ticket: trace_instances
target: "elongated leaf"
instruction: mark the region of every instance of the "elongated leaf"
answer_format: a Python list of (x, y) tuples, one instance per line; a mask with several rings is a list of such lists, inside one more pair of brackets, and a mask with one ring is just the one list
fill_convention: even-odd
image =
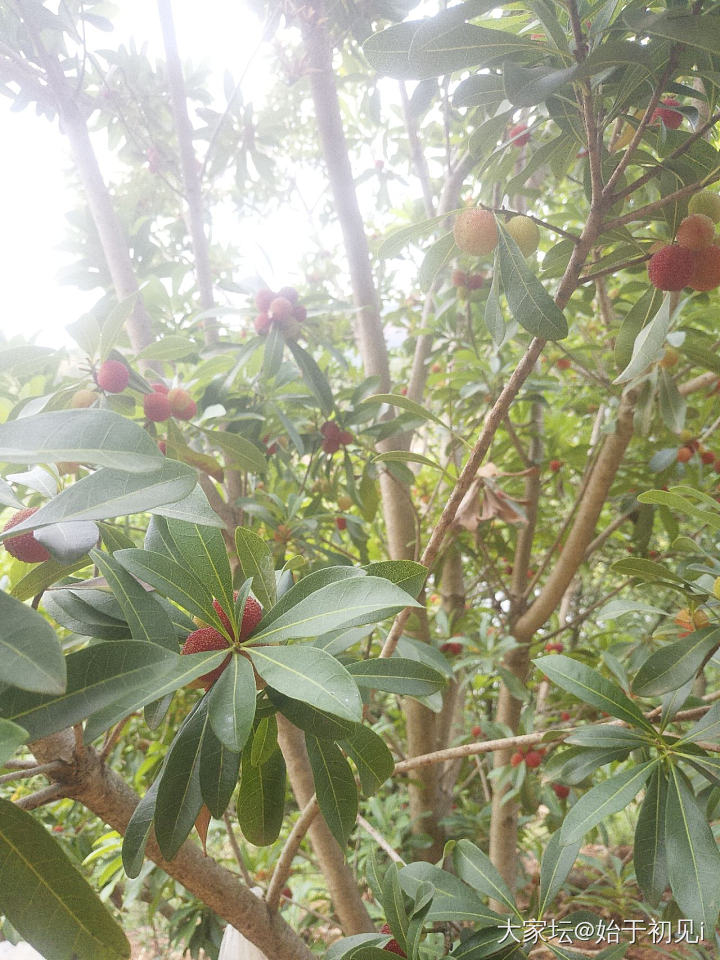
[(226, 465), (231, 468), (235, 468), (256, 473), (264, 473), (267, 466), (265, 456), (257, 446), (249, 440), (239, 434), (226, 431), (204, 430), (203, 432), (213, 446), (222, 450), (225, 455)]
[(267, 762), (278, 747), (278, 727), (275, 713), (262, 717), (259, 721), (254, 733), (250, 750), (250, 761), (253, 767), (257, 767)]
[(7, 917), (23, 939), (47, 956), (63, 960), (122, 960), (130, 957), (130, 945), (122, 930), (116, 923), (91, 887), (40, 822), (7, 800), (0, 798), (0, 865), (6, 881), (0, 884), (0, 911)]
[(446, 684), (446, 678), (431, 667), (413, 660), (409, 660), (399, 657), (392, 657), (383, 659), (370, 659), (348, 664), (347, 669), (357, 684), (361, 687), (381, 690), (402, 695), (419, 696), (427, 696), (443, 688)]
[(71, 563), (83, 557), (97, 542), (99, 538), (99, 531), (97, 526), (93, 521), (79, 520), (49, 525), (41, 528), (35, 532), (34, 538), (48, 550), (53, 558), (63, 563)]
[(664, 646), (649, 657), (641, 667), (633, 683), (633, 692), (642, 697), (654, 697), (678, 688), (695, 676), (707, 657), (720, 643), (720, 627), (704, 627), (678, 642)]
[(665, 299), (655, 315), (643, 328), (636, 337), (633, 347), (632, 358), (613, 383), (618, 384), (625, 383), (642, 374), (650, 364), (658, 360), (663, 353), (666, 337), (670, 327), (671, 318), (670, 311), (670, 298), (666, 295)]
[(657, 765), (657, 760), (652, 760), (621, 772), (594, 787), (580, 798), (570, 809), (561, 828), (561, 843), (568, 844), (577, 842), (591, 829), (606, 817), (623, 809), (633, 800)]
[(200, 757), (200, 785), (202, 798), (213, 817), (220, 818), (226, 810), (238, 782), (241, 759), (241, 753), (231, 750), (217, 738), (210, 723), (205, 725)]
[(651, 778), (638, 818), (634, 841), (634, 863), (637, 881), (644, 896), (653, 906), (657, 906), (668, 884), (667, 856), (665, 842), (665, 809), (668, 787), (667, 779), (662, 770), (658, 768)]
[(61, 646), (50, 624), (38, 613), (4, 592), (0, 591), (0, 681), (30, 691), (53, 694), (61, 693), (65, 690), (66, 678), (66, 668)]
[(244, 656), (237, 654), (232, 656), (229, 664), (212, 687), (208, 699), (209, 721), (216, 736), (227, 749), (240, 754), (249, 736), (255, 715), (256, 697), (256, 687), (252, 663)]
[(157, 644), (176, 653), (178, 648), (174, 627), (168, 615), (155, 596), (144, 589), (140, 583), (126, 571), (112, 555), (95, 549), (91, 554), (91, 558), (107, 581), (119, 603), (127, 622), (133, 639)]
[(275, 751), (267, 762), (259, 767), (253, 767), (250, 761), (250, 747), (246, 746), (243, 755), (239, 792), (236, 801), (238, 821), (246, 839), (257, 846), (267, 846), (277, 839), (283, 821), (286, 783), (286, 773), (284, 760), (279, 749)]
[(6, 533), (0, 533), (0, 539), (23, 530), (30, 530), (64, 521), (101, 520), (141, 512), (184, 497), (192, 490), (196, 483), (195, 470), (175, 461), (166, 459), (159, 470), (136, 475), (119, 470), (102, 469), (81, 479), (67, 488), (35, 513)]
[(122, 857), (123, 867), (128, 877), (133, 878), (138, 876), (142, 867), (145, 849), (152, 825), (155, 813), (157, 794), (160, 782), (160, 774), (140, 800), (131, 817), (124, 836), (122, 846)]
[(364, 404), (387, 404), (405, 410), (412, 415), (425, 420), (431, 420), (442, 426), (447, 428), (446, 424), (423, 406), (407, 397), (397, 394), (375, 394), (362, 400)]
[(247, 650), (259, 675), (273, 688), (290, 697), (310, 703), (317, 708), (339, 717), (357, 722), (361, 719), (361, 701), (356, 684), (348, 672), (334, 657), (320, 649), (304, 645), (289, 647), (277, 646), (249, 647)]
[(85, 741), (90, 742), (122, 718), (190, 683), (221, 665), (227, 655), (224, 650), (174, 657), (162, 671), (154, 670), (151, 676), (148, 672), (131, 686), (125, 686), (120, 696), (116, 696), (90, 715), (85, 728)]
[(169, 533), (187, 567), (208, 589), (219, 601), (232, 620), (233, 603), (232, 576), (224, 540), (221, 531), (217, 528), (184, 522), (176, 519), (169, 519), (161, 522), (165, 522)]
[(286, 343), (297, 363), (304, 380), (310, 388), (317, 399), (321, 410), (326, 417), (330, 415), (334, 407), (334, 401), (333, 394), (327, 379), (320, 369), (312, 356), (295, 342), (287, 339)]
[(149, 512), (155, 515), (201, 525), (205, 527), (216, 527), (221, 529), (225, 526), (224, 522), (211, 508), (204, 492), (200, 486), (196, 485), (189, 494), (173, 502), (152, 508)]
[(53, 584), (88, 565), (88, 560), (84, 558), (71, 564), (64, 564), (54, 560), (49, 560), (35, 566), (13, 586), (10, 592), (12, 596), (21, 601), (27, 600), (43, 592)]
[(200, 755), (207, 718), (207, 703), (202, 702), (178, 732), (168, 751), (158, 787), (154, 820), (155, 835), (162, 854), (168, 861), (173, 858), (191, 831), (203, 804), (203, 799), (200, 784)]
[(16, 724), (6, 720), (0, 720), (0, 768), (9, 760), (18, 748), (28, 740), (27, 732)]
[(481, 894), (489, 897), (505, 904), (512, 913), (521, 916), (516, 906), (515, 901), (509, 888), (486, 854), (475, 845), (468, 840), (463, 839), (457, 843), (453, 852), (453, 863), (458, 877)]
[(560, 655), (549, 655), (535, 661), (541, 670), (555, 683), (565, 690), (582, 700), (634, 726), (639, 726), (652, 730), (652, 725), (643, 716), (640, 710), (615, 683), (603, 677), (596, 671), (570, 658)]
[(507, 328), (500, 304), (500, 270), (497, 252), (496, 254), (491, 284), (486, 301), (484, 315), (484, 322), (496, 347), (500, 347), (504, 341)]
[(239, 566), (243, 579), (252, 579), (252, 591), (266, 612), (276, 604), (276, 582), (272, 554), (267, 544), (253, 532), (243, 527), (238, 527), (235, 531), (235, 540)]
[(704, 741), (717, 742), (720, 740), (720, 703), (715, 703), (702, 718), (695, 723), (680, 739), (679, 743)]
[(403, 590), (386, 580), (368, 576), (353, 576), (324, 586), (300, 600), (275, 619), (261, 622), (259, 631), (252, 636), (253, 643), (275, 643), (295, 638), (315, 637), (336, 629), (380, 621), (408, 606), (415, 607), (421, 606)]
[(537, 46), (533, 41), (519, 37), (512, 33), (465, 23), (454, 25), (451, 17), (445, 18), (442, 14), (424, 23), (413, 35), (409, 56), (410, 66), (414, 68), (416, 77), (437, 76), (474, 66), (486, 67), (520, 55), (536, 56)]
[(308, 703), (288, 697), (279, 693), (271, 688), (267, 688), (269, 698), (281, 714), (286, 717), (294, 725), (305, 732), (320, 738), (335, 740), (339, 740), (351, 734), (355, 728), (356, 724), (320, 710)]
[(409, 922), (404, 900), (404, 894), (399, 881), (399, 873), (397, 865), (393, 862), (389, 866), (383, 879), (383, 894), (382, 901), (386, 917), (392, 933), (402, 950), (406, 952), (408, 948), (407, 937)]
[(668, 787), (665, 824), (665, 840), (669, 880), (672, 891), (683, 916), (698, 923), (703, 922), (706, 930), (713, 930), (720, 907), (720, 857), (714, 837), (703, 812), (677, 768), (671, 768)]
[(636, 338), (656, 314), (663, 301), (663, 292), (651, 285), (646, 291), (633, 305), (626, 315), (622, 322), (616, 339), (614, 356), (617, 367), (622, 370), (628, 365), (631, 359)]
[(605, 723), (597, 726), (587, 726), (573, 732), (565, 738), (565, 743), (594, 748), (606, 748), (610, 749), (619, 748), (637, 748), (647, 744), (647, 740), (633, 730)]
[(391, 775), (394, 769), (394, 759), (383, 739), (370, 728), (362, 724), (357, 724), (350, 735), (345, 737), (340, 744), (356, 765), (363, 793), (367, 796), (374, 794)]
[(110, 410), (91, 409), (47, 412), (0, 424), (0, 461), (29, 464), (65, 461), (88, 463), (121, 471), (154, 472), (160, 468), (164, 459), (155, 442), (141, 426)]
[(421, 265), (418, 278), (421, 289), (425, 292), (429, 291), (438, 276), (454, 258), (458, 254), (453, 233), (449, 232), (443, 235), (430, 246), (426, 253)]
[(226, 631), (212, 602), (213, 598), (206, 586), (189, 571), (178, 563), (156, 552), (137, 549), (117, 550), (113, 556), (128, 571), (142, 581), (151, 585), (163, 595), (177, 603), (191, 614), (196, 616), (213, 626), (225, 635)]
[(567, 785), (577, 785), (594, 774), (599, 769), (609, 763), (626, 759), (632, 749), (629, 744), (623, 747), (605, 748), (596, 749), (572, 747), (553, 756), (547, 766), (547, 773)]
[(389, 580), (410, 594), (413, 598), (417, 598), (425, 582), (427, 575), (427, 568), (417, 562), (408, 560), (391, 560), (389, 561), (381, 561), (368, 564), (363, 568), (367, 575), (381, 577)]
[(577, 841), (572, 844), (562, 845), (559, 830), (552, 835), (545, 848), (541, 863), (540, 876), (540, 885), (538, 909), (538, 917), (543, 917), (563, 885), (579, 853), (582, 841)]
[(659, 369), (659, 402), (661, 415), (666, 426), (670, 431), (678, 433), (684, 428), (688, 403), (680, 393), (671, 374), (666, 369)]
[[(404, 23), (394, 25), (369, 37), (365, 42), (363, 49), (364, 54), (371, 66), (381, 74), (408, 79), (422, 77), (410, 63), (408, 57), (412, 38), (423, 21), (409, 21)], [(431, 76), (435, 75), (432, 68), (423, 76)]]
[(439, 922), (470, 923), (477, 928), (495, 926), (504, 922), (503, 917), (486, 907), (477, 893), (455, 876), (429, 863), (415, 862), (401, 869), (399, 873), (401, 885), (407, 894), (414, 897), (420, 884), (424, 882), (430, 882), (436, 889), (432, 905), (425, 919), (428, 923)]
[(568, 332), (567, 323), (563, 313), (552, 299), (530, 268), (512, 237), (499, 224), (498, 229), (498, 255), (501, 272), (503, 290), (513, 317), (521, 326), (534, 336), (548, 340), (559, 340), (565, 338)]
[(318, 739), (306, 734), (306, 741), (319, 808), (331, 832), (343, 849), (355, 824), (358, 807), (357, 790), (354, 777), (347, 761), (333, 741)]
[(12, 688), (0, 691), (0, 715), (17, 723), (27, 730), (32, 741), (79, 722), (147, 679), (148, 673), (161, 677), (165, 669), (171, 669), (179, 657), (156, 645), (142, 644), (135, 641), (114, 641), (91, 646), (66, 657), (67, 684), (64, 692), (55, 696), (27, 692)]
[[(100, 594), (106, 591), (92, 590), (75, 591), (70, 589), (53, 589), (44, 593), (43, 604), (46, 611), (62, 626), (78, 635), (107, 640), (121, 640), (131, 638), (129, 625), (123, 620), (106, 615), (92, 603), (92, 594)], [(114, 600), (111, 593), (107, 592), (108, 599)]]
[(625, 18), (629, 25), (634, 24), (636, 17), (639, 21), (638, 26), (641, 33), (646, 33), (682, 43), (716, 55), (720, 41), (720, 19), (715, 15), (696, 16), (687, 14), (683, 15), (679, 10), (670, 10), (666, 13), (637, 17), (637, 11), (631, 11)]

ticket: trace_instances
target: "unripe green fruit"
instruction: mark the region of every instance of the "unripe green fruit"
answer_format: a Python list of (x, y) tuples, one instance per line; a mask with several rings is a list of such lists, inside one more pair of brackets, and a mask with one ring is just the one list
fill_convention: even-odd
[(520, 215), (514, 217), (505, 224), (505, 229), (515, 242), (523, 255), (523, 256), (528, 257), (537, 250), (540, 239), (540, 232), (537, 224), (531, 219), (525, 216)]
[(494, 215), (491, 211), (479, 209), (469, 209), (461, 212), (456, 218), (453, 229), (454, 239), (459, 249), (464, 252), (476, 256), (483, 256), (492, 252), (497, 245), (498, 240), (497, 227)]
[(720, 222), (720, 196), (710, 191), (701, 191), (690, 198), (688, 205), (688, 210), (689, 214), (702, 214), (708, 217), (715, 223)]
[(98, 394), (93, 391), (86, 389), (80, 389), (73, 394), (70, 403), (70, 407), (74, 409), (86, 408), (91, 406), (98, 398)]

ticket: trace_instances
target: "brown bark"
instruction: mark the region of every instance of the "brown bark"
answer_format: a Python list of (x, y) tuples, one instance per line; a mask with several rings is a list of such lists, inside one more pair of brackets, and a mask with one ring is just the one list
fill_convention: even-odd
[[(357, 883), (345, 860), (344, 854), (321, 815), (315, 816), (308, 829), (308, 836), (327, 884), (327, 888), (345, 936), (368, 932), (372, 932), (375, 928), (360, 895)], [(314, 782), (305, 744), (303, 733), (278, 714), (278, 738), (286, 762), (289, 779), (298, 804), (302, 810), (315, 794)]]

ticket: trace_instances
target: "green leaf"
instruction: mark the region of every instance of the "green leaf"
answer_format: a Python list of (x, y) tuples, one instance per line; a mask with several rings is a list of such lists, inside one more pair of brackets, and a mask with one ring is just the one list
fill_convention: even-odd
[(118, 640), (129, 639), (131, 635), (130, 630), (126, 622), (118, 617), (108, 615), (102, 610), (93, 595), (105, 595), (108, 600), (115, 601), (110, 591), (98, 590), (74, 590), (66, 588), (52, 588), (45, 593), (43, 603), (46, 611), (62, 626), (78, 635), (107, 640)]
[(230, 749), (216, 737), (210, 722), (205, 725), (200, 757), (200, 785), (202, 797), (212, 816), (220, 819), (227, 808), (238, 781), (240, 768), (241, 754)]
[(91, 713), (85, 727), (85, 742), (90, 743), (111, 726), (126, 716), (190, 683), (221, 665), (227, 655), (225, 651), (213, 651), (211, 652), (173, 657), (169, 664), (161, 671), (146, 672), (131, 685), (126, 685), (120, 696), (116, 696)]
[(207, 703), (202, 701), (178, 732), (168, 750), (158, 788), (154, 820), (155, 837), (162, 854), (168, 861), (174, 857), (192, 829), (203, 804), (203, 799), (200, 784), (200, 757), (207, 717)]
[(695, 723), (681, 738), (678, 745), (688, 742), (696, 742), (701, 741), (718, 742), (720, 739), (720, 703), (715, 703), (704, 716)]
[(605, 723), (597, 726), (586, 726), (573, 732), (565, 738), (565, 743), (598, 749), (603, 748), (611, 749), (620, 748), (634, 749), (647, 745), (647, 740), (634, 730)]
[(626, 759), (632, 748), (628, 744), (623, 747), (605, 748), (582, 748), (574, 747), (553, 755), (546, 766), (546, 774), (568, 785), (579, 784), (596, 773), (598, 769), (610, 763)]
[(501, 224), (498, 224), (498, 255), (504, 292), (511, 312), (515, 320), (532, 335), (547, 340), (560, 340), (567, 336), (568, 330), (566, 320), (563, 313), (555, 303), (531, 270), (512, 237), (508, 234)]
[(269, 611), (276, 603), (276, 584), (273, 559), (272, 554), (267, 544), (253, 532), (243, 527), (238, 527), (235, 531), (235, 540), (239, 567), (243, 579), (252, 579), (252, 590), (265, 611)]
[(681, 578), (666, 566), (643, 558), (628, 558), (613, 563), (613, 570), (621, 575), (634, 577), (649, 582), (673, 581), (681, 584)]
[(431, 667), (413, 660), (396, 657), (370, 659), (347, 664), (348, 671), (359, 686), (402, 695), (408, 695), (418, 697), (427, 696), (443, 688), (446, 684), (446, 678)]
[(720, 908), (720, 886), (717, 879), (720, 874), (720, 856), (715, 839), (704, 814), (679, 771), (673, 767), (670, 771), (666, 805), (665, 840), (669, 881), (675, 899), (684, 917), (705, 924), (705, 930), (714, 930)]
[(112, 555), (95, 549), (90, 556), (114, 593), (126, 619), (133, 639), (157, 644), (175, 652), (178, 648), (175, 631), (168, 615), (155, 596), (144, 589), (116, 560)]
[(421, 264), (418, 276), (418, 281), (422, 292), (428, 292), (438, 276), (454, 258), (458, 254), (453, 233), (449, 232), (444, 234), (430, 246), (425, 255)]
[(676, 689), (695, 676), (707, 657), (720, 643), (720, 627), (714, 626), (696, 630), (687, 637), (675, 643), (666, 645), (651, 655), (643, 664), (631, 685), (635, 694), (642, 697), (654, 697)]
[[(507, 923), (499, 928), (486, 928), (477, 932), (459, 944), (449, 955), (452, 960), (483, 960), (488, 957), (494, 960), (527, 960), (527, 955), (508, 933)], [(519, 926), (512, 927), (517, 930), (522, 934)]]
[(671, 321), (670, 306), (670, 298), (667, 294), (664, 300), (654, 317), (643, 326), (634, 341), (631, 360), (615, 380), (613, 384), (623, 384), (643, 374), (649, 365), (657, 361), (662, 356)]
[(204, 492), (200, 486), (196, 485), (188, 495), (171, 503), (167, 503), (151, 509), (151, 513), (158, 516), (175, 519), (208, 527), (224, 528), (224, 522), (211, 508)]
[(358, 807), (357, 789), (351, 768), (339, 749), (332, 741), (316, 738), (306, 734), (306, 741), (319, 808), (331, 832), (343, 849), (346, 845), (355, 823)]
[(324, 711), (319, 710), (310, 704), (288, 697), (279, 693), (271, 688), (267, 688), (270, 700), (277, 708), (279, 712), (298, 728), (316, 737), (334, 740), (339, 740), (352, 733), (357, 725), (353, 722), (334, 716)]
[(478, 928), (498, 925), (505, 922), (502, 917), (485, 906), (480, 897), (468, 886), (455, 876), (429, 863), (415, 862), (401, 869), (399, 874), (402, 887), (409, 896), (414, 897), (420, 884), (427, 881), (436, 887), (432, 905), (425, 919), (429, 923), (440, 922), (469, 923)]
[(357, 769), (363, 793), (367, 796), (374, 794), (392, 774), (394, 769), (394, 759), (383, 739), (370, 728), (361, 724), (356, 724), (353, 729), (352, 733), (341, 741), (341, 745), (344, 750), (353, 761)]
[(543, 102), (557, 90), (572, 80), (577, 72), (577, 66), (560, 69), (555, 69), (546, 66), (525, 68), (509, 60), (503, 64), (504, 89), (508, 100), (516, 107), (529, 107)]
[(659, 405), (664, 424), (670, 431), (677, 433), (684, 428), (687, 410), (687, 403), (679, 391), (671, 374), (666, 369), (659, 369)]
[(157, 552), (138, 549), (127, 549), (114, 552), (114, 557), (123, 567), (140, 580), (149, 584), (160, 593), (176, 603), (193, 615), (213, 626), (225, 635), (227, 633), (213, 604), (213, 598), (206, 586), (185, 567)]
[(252, 729), (256, 703), (256, 686), (252, 665), (246, 657), (236, 653), (231, 658), (229, 664), (212, 687), (208, 697), (209, 722), (215, 734), (225, 747), (234, 752), (241, 753)]
[(545, 848), (541, 863), (539, 900), (537, 914), (541, 918), (545, 915), (549, 907), (562, 887), (580, 851), (582, 841), (577, 841), (572, 844), (562, 845), (559, 830), (552, 835)]
[(415, 69), (415, 77), (439, 76), (469, 67), (486, 67), (517, 56), (537, 56), (539, 45), (533, 41), (519, 37), (512, 33), (465, 23), (456, 24), (457, 18), (450, 9), (447, 16), (439, 15), (423, 23), (413, 35), (409, 57), (411, 67)]
[(427, 577), (428, 569), (418, 562), (407, 560), (392, 560), (388, 561), (379, 561), (365, 565), (363, 569), (370, 576), (381, 577), (390, 581), (400, 587), (416, 599), (421, 591)]
[(607, 817), (622, 810), (633, 800), (657, 765), (658, 760), (651, 760), (621, 772), (598, 784), (581, 797), (568, 811), (561, 829), (561, 841), (562, 845), (576, 843), (591, 829)]
[(27, 742), (28, 736), (26, 731), (19, 726), (9, 721), (0, 719), (0, 767), (4, 766), (7, 760), (11, 758), (15, 752), (23, 743)]
[(38, 613), (4, 592), (0, 590), (0, 681), (28, 691), (53, 694), (63, 693), (66, 683), (66, 667), (61, 646), (50, 624)]
[(413, 241), (432, 233), (435, 227), (447, 220), (447, 213), (436, 217), (429, 218), (392, 231), (381, 243), (377, 254), (380, 259), (387, 259), (399, 256), (404, 248)]
[(232, 622), (233, 618), (233, 602), (232, 575), (223, 536), (219, 529), (172, 519), (158, 522), (166, 523), (169, 535), (176, 546), (187, 567), (210, 591), (213, 596), (218, 599)]
[(0, 909), (24, 940), (47, 956), (62, 960), (123, 960), (130, 957), (131, 948), (128, 940), (91, 887), (41, 823), (7, 800), (0, 798), (0, 861), (6, 881), (0, 885)]
[(645, 719), (640, 710), (615, 683), (603, 677), (595, 670), (567, 657), (560, 655), (549, 655), (533, 661), (552, 681), (581, 700), (594, 706), (634, 726), (640, 726), (653, 731), (651, 723)]
[(99, 531), (97, 526), (93, 521), (81, 520), (49, 525), (41, 528), (34, 533), (35, 540), (43, 545), (55, 559), (63, 563), (71, 563), (85, 556), (90, 549), (96, 544), (99, 538)]
[(5, 533), (0, 533), (0, 540), (24, 530), (32, 530), (62, 521), (79, 520), (100, 520), (142, 512), (186, 496), (196, 484), (196, 475), (193, 469), (172, 460), (166, 460), (159, 470), (152, 473), (132, 474), (119, 470), (101, 469), (72, 484), (28, 518)]
[(407, 936), (409, 921), (404, 901), (404, 895), (399, 880), (399, 873), (397, 865), (393, 862), (389, 866), (385, 873), (382, 886), (383, 893), (382, 902), (387, 920), (393, 934), (403, 952), (408, 950)]
[(253, 644), (278, 642), (293, 639), (319, 636), (332, 630), (379, 621), (409, 606), (416, 607), (421, 606), (399, 587), (383, 579), (369, 576), (351, 576), (345, 579), (328, 584), (306, 596), (269, 623), (261, 621), (258, 632), (252, 638)]
[(171, 361), (184, 359), (198, 353), (198, 348), (193, 342), (179, 335), (165, 334), (162, 338), (151, 343), (138, 353), (138, 358), (149, 360)]
[(496, 254), (492, 279), (485, 306), (484, 321), (496, 347), (500, 347), (505, 339), (507, 327), (502, 312), (499, 299), (500, 291), (500, 270), (497, 252)]
[(27, 730), (31, 740), (35, 740), (77, 723), (119, 697), (123, 690), (130, 690), (146, 678), (149, 672), (159, 677), (177, 661), (177, 657), (158, 646), (130, 641), (115, 641), (107, 643), (98, 643), (66, 657), (67, 681), (65, 692), (54, 696), (27, 692), (12, 688), (0, 691), (0, 715), (18, 723)]
[(632, 29), (635, 25), (641, 34), (649, 34), (685, 44), (696, 49), (700, 49), (715, 55), (720, 45), (720, 17), (710, 14), (702, 16), (683, 14), (679, 9), (653, 15), (645, 12), (638, 17), (638, 11), (632, 9), (623, 17)]
[(634, 863), (637, 881), (644, 896), (653, 906), (657, 907), (668, 884), (667, 857), (665, 842), (665, 810), (668, 787), (667, 779), (662, 769), (658, 768), (651, 778), (638, 818), (634, 842)]
[(317, 570), (307, 575), (294, 584), (291, 588), (281, 595), (276, 604), (262, 617), (262, 630), (268, 627), (304, 599), (321, 588), (333, 583), (351, 578), (365, 576), (364, 571), (360, 568), (349, 566), (332, 566)]
[(265, 473), (267, 462), (264, 454), (255, 444), (239, 434), (228, 431), (219, 431), (204, 429), (203, 432), (213, 446), (222, 450), (225, 455), (226, 464), (229, 468), (233, 468), (255, 473)]
[(284, 760), (279, 749), (275, 751), (267, 762), (259, 767), (253, 767), (250, 760), (250, 747), (246, 745), (243, 755), (240, 783), (236, 804), (238, 821), (246, 840), (257, 846), (266, 846), (273, 843), (278, 837), (283, 821), (286, 782), (286, 772)]
[(160, 782), (160, 774), (140, 800), (129, 821), (122, 841), (122, 859), (123, 867), (127, 876), (133, 879), (139, 875), (144, 861), (144, 853), (155, 813), (157, 794)]
[(453, 864), (458, 877), (481, 894), (501, 902), (513, 913), (521, 917), (509, 888), (486, 854), (470, 841), (462, 838), (456, 845), (453, 851)]
[[(410, 65), (408, 57), (412, 38), (423, 21), (408, 21), (388, 28), (372, 35), (366, 40), (363, 46), (363, 52), (370, 65), (381, 74), (407, 79), (420, 78), (414, 68)], [(426, 76), (434, 76), (432, 69)]]
[(356, 684), (348, 672), (334, 657), (320, 649), (304, 645), (291, 647), (275, 646), (249, 647), (247, 650), (259, 675), (274, 689), (290, 697), (307, 702), (319, 709), (342, 718), (358, 722), (361, 718), (362, 705)]
[(155, 472), (161, 467), (164, 459), (155, 442), (143, 428), (119, 414), (106, 410), (79, 410), (53, 411), (0, 424), (0, 461), (27, 464), (75, 461), (116, 469), (120, 471)]
[(320, 369), (312, 356), (295, 342), (287, 339), (286, 343), (297, 363), (304, 380), (308, 385), (317, 399), (323, 413), (327, 418), (334, 408), (334, 400), (332, 390), (325, 376)]
[(278, 728), (276, 715), (273, 713), (262, 717), (257, 725), (253, 738), (250, 751), (250, 763), (256, 768), (266, 762), (278, 748)]
[(397, 394), (375, 394), (364, 399), (362, 404), (385, 404), (402, 409), (423, 420), (430, 420), (448, 429), (446, 424), (423, 406), (416, 402), (404, 396)]
[(398, 462), (417, 463), (445, 472), (445, 468), (438, 463), (423, 455), (402, 450), (393, 450), (384, 452), (373, 457), (371, 463), (394, 462)]

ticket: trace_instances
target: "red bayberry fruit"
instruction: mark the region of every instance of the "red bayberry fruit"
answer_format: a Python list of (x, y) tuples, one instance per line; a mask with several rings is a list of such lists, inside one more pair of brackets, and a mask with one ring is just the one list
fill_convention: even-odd
[(525, 758), (522, 752), (517, 751), (513, 753), (510, 759), (510, 764), (514, 767), (518, 766), (523, 762)]
[(549, 462), (549, 469), (553, 472), (557, 472), (561, 469), (562, 465), (562, 460), (554, 459)]
[(271, 320), (267, 313), (261, 313), (254, 319), (254, 327), (257, 334), (263, 336), (267, 334), (270, 328)]
[(270, 305), (277, 295), (272, 291), (266, 288), (259, 290), (255, 296), (255, 304), (258, 310), (262, 314), (267, 313)]
[[(397, 941), (393, 937), (382, 949), (385, 951), (390, 952), (403, 957), (407, 957), (400, 947)], [(380, 931), (381, 934), (391, 934), (392, 932), (388, 923), (384, 923)]]
[(293, 311), (293, 305), (286, 297), (278, 296), (270, 304), (268, 312), (273, 321), (278, 321), (278, 322), (291, 319)]
[(154, 392), (143, 396), (143, 407), (146, 418), (153, 422), (162, 422), (168, 420), (171, 415), (171, 407), (169, 397), (162, 393)]
[(525, 762), (528, 768), (534, 769), (540, 766), (542, 762), (543, 756), (541, 752), (534, 750), (530, 750), (525, 757)]
[(571, 714), (567, 711), (563, 711), (561, 714), (561, 720), (565, 722), (570, 721), (571, 719)]
[(564, 648), (563, 644), (559, 642), (551, 642), (546, 644), (545, 649), (548, 652), (563, 652)]
[(177, 387), (170, 390), (167, 395), (170, 405), (171, 415), (178, 419), (189, 421), (197, 412), (197, 405), (188, 392), (182, 388)]
[(347, 528), (347, 522), (346, 518), (342, 517), (335, 517), (335, 523), (338, 530), (343, 531)]
[(301, 304), (295, 304), (293, 307), (292, 316), (296, 322), (301, 323), (307, 318), (307, 310), (305, 306)]
[(455, 641), (449, 641), (443, 644), (440, 647), (441, 652), (454, 656), (459, 655), (463, 649), (462, 643)]
[(711, 218), (701, 213), (696, 213), (688, 216), (681, 221), (676, 232), (676, 240), (679, 245), (693, 251), (697, 251), (708, 247), (712, 244), (715, 233), (715, 225)]
[(650, 281), (657, 289), (668, 291), (679, 291), (689, 284), (693, 272), (694, 262), (693, 252), (681, 246), (671, 244), (664, 246), (653, 255), (648, 262), (648, 273)]
[(562, 357), (557, 360), (555, 365), (557, 369), (564, 370), (571, 368), (571, 360), (566, 357)]
[(453, 231), (455, 241), (459, 249), (474, 256), (483, 256), (493, 251), (497, 245), (498, 240), (497, 227), (494, 215), (491, 211), (480, 209), (468, 209), (460, 212), (455, 220)]
[(278, 292), (277, 297), (284, 298), (294, 305), (298, 302), (299, 298), (298, 290), (291, 286), (283, 286)]
[(477, 737), (483, 736), (483, 731), (481, 726), (476, 725), (471, 728), (471, 735), (475, 738), (479, 738)]
[(714, 453), (710, 450), (706, 450), (701, 453), (701, 458), (702, 462), (706, 465), (713, 464), (716, 458)]
[[(263, 611), (261, 606), (257, 600), (252, 596), (248, 596), (244, 605), (242, 620), (240, 625), (239, 640), (242, 642), (249, 638), (261, 620)], [(228, 617), (217, 599), (214, 599), (213, 605), (223, 625), (230, 635), (234, 638), (234, 634)], [(234, 600), (236, 600), (238, 595), (238, 591), (234, 591)]]
[(98, 386), (106, 392), (111, 393), (119, 393), (125, 390), (128, 384), (130, 373), (128, 368), (122, 362), (115, 360), (106, 360), (99, 368), (95, 378)]
[(157, 440), (157, 445), (163, 455), (167, 455), (167, 444), (165, 440)]
[[(43, 545), (36, 541), (31, 530), (13, 537), (9, 538), (4, 541), (5, 548), (13, 557), (27, 563), (40, 563), (50, 559), (50, 554)], [(24, 508), (13, 515), (3, 527), (3, 531), (7, 531), (25, 520), (34, 514), (38, 508)]]
[(354, 436), (351, 432), (346, 430), (342, 430), (338, 436), (338, 440), (340, 444), (344, 446), (354, 442)]
[(697, 291), (704, 292), (714, 289), (720, 285), (720, 247), (712, 245), (704, 249), (693, 252), (693, 267), (688, 286)]
[(456, 287), (467, 287), (468, 283), (468, 278), (464, 271), (457, 269), (452, 272), (452, 284)]
[(526, 125), (521, 123), (510, 128), (508, 135), (509, 140), (513, 143), (514, 146), (520, 147), (528, 143), (530, 139), (530, 133)]
[(683, 118), (683, 114), (671, 108), (681, 105), (676, 98), (669, 97), (661, 101), (661, 104), (654, 111), (652, 117), (653, 122), (660, 120), (670, 129), (676, 129), (681, 125)]
[(169, 387), (165, 383), (160, 381), (157, 381), (150, 384), (152, 390), (159, 393), (168, 394), (169, 392)]
[(692, 449), (688, 446), (681, 446), (677, 452), (677, 461), (681, 463), (685, 463), (689, 461), (692, 457), (693, 453)]
[[(204, 627), (191, 633), (187, 638), (181, 652), (184, 655), (225, 649), (229, 647), (228, 640), (217, 630), (213, 627)], [(191, 682), (190, 687), (204, 687), (206, 691), (211, 687), (228, 665), (230, 661), (230, 654), (218, 667)]]
[(552, 788), (556, 795), (560, 799), (565, 799), (569, 796), (570, 790), (568, 786), (558, 783), (553, 783)]
[(467, 286), (470, 291), (480, 290), (484, 284), (485, 278), (483, 274), (477, 273), (475, 274), (471, 274), (467, 279)]

